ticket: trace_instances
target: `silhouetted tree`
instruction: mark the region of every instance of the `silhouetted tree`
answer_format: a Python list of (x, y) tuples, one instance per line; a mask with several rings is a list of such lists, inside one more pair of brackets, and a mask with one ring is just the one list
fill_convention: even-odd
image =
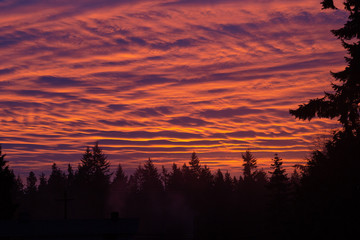
[(67, 188), (71, 188), (74, 182), (75, 177), (74, 172), (70, 163), (68, 164), (67, 173), (66, 179), (67, 183)]
[(199, 159), (196, 153), (194, 151), (191, 156), (191, 160), (190, 160), (189, 164), (191, 176), (195, 180), (199, 179), (201, 172), (201, 167)]
[(34, 172), (31, 171), (29, 174), (29, 175), (26, 180), (27, 180), (26, 188), (25, 190), (26, 194), (32, 194), (36, 193), (37, 189), (36, 182), (37, 184), (37, 179)]
[[(311, 231), (324, 237), (333, 237), (337, 234), (341, 235), (349, 229), (355, 229), (359, 221), (351, 221), (355, 215), (359, 215), (360, 209), (357, 203), (360, 199), (360, 177), (358, 173), (360, 154), (360, 123), (359, 119), (360, 85), (360, 1), (344, 0), (344, 6), (349, 15), (348, 20), (343, 27), (331, 32), (341, 41), (349, 56), (345, 57), (347, 64), (345, 70), (331, 74), (338, 83), (332, 85), (333, 93), (325, 93), (324, 97), (310, 100), (307, 104), (300, 105), (298, 109), (289, 112), (297, 118), (310, 120), (316, 116), (320, 118), (337, 118), (342, 125), (342, 130), (334, 132), (332, 139), (324, 143), (324, 149), (313, 151), (306, 165), (302, 170), (302, 177), (297, 199), (297, 207), (300, 224), (311, 226)], [(325, 0), (321, 2), (324, 9), (336, 9), (332, 0)], [(327, 232), (329, 236), (322, 236)]]
[(254, 177), (255, 169), (257, 168), (256, 163), (256, 159), (251, 153), (248, 149), (245, 153), (246, 154), (242, 154), (243, 162), (243, 178), (245, 183), (253, 182), (255, 181)]
[(282, 215), (287, 209), (288, 198), (289, 190), (289, 180), (282, 165), (283, 164), (282, 159), (278, 157), (278, 154), (275, 154), (273, 161), (271, 165), (272, 171), (268, 171), (271, 175), (270, 180), (268, 186), (270, 190), (271, 196), (271, 204), (275, 214), (280, 215)]
[(6, 154), (2, 154), (2, 149), (0, 144), (0, 220), (3, 219), (8, 219), (12, 218), (16, 208), (15, 200), (16, 188), (16, 183), (15, 176), (12, 170), (10, 170), (8, 165), (4, 158), (5, 158)]
[(85, 152), (82, 157), (81, 162), (78, 169), (78, 177), (83, 178), (83, 180), (92, 183), (96, 178), (96, 181), (102, 181), (104, 185), (109, 183), (111, 174), (109, 169), (110, 165), (109, 160), (108, 162), (107, 157), (99, 146), (97, 141), (94, 146), (91, 150), (87, 147)]
[(66, 177), (62, 170), (61, 169), (57, 167), (56, 163), (53, 163), (52, 167), (52, 170), (48, 180), (48, 185), (50, 190), (54, 193), (58, 193), (62, 196), (64, 191), (66, 188)]
[[(341, 40), (343, 47), (348, 51), (349, 57), (344, 58), (348, 64), (345, 70), (335, 73), (331, 73), (334, 78), (340, 83), (331, 85), (335, 93), (325, 93), (325, 97), (310, 100), (307, 104), (300, 105), (298, 109), (289, 112), (297, 118), (310, 120), (316, 116), (322, 118), (332, 118), (339, 117), (339, 122), (343, 125), (345, 133), (350, 135), (354, 134), (358, 135), (360, 130), (359, 125), (360, 82), (360, 40), (359, 42), (360, 36), (360, 1), (346, 0), (344, 2), (345, 10), (349, 12), (349, 18), (346, 24), (341, 28), (336, 30), (332, 30), (332, 32), (337, 38)], [(323, 9), (336, 9), (332, 0), (326, 0), (322, 1)]]
[(41, 173), (39, 177), (39, 184), (38, 188), (39, 192), (44, 192), (47, 188), (47, 179), (44, 173)]
[(87, 147), (82, 157), (81, 162), (75, 175), (73, 194), (76, 194), (74, 202), (74, 209), (77, 213), (74, 215), (85, 217), (103, 217), (109, 213), (105, 213), (106, 204), (110, 182), (110, 164), (102, 150), (96, 142), (93, 148)]
[(163, 187), (160, 175), (157, 168), (154, 164), (150, 157), (144, 164), (143, 166), (139, 166), (134, 173), (130, 178), (129, 182), (131, 194), (129, 195), (128, 208), (132, 213), (141, 218), (141, 222), (143, 223), (140, 227), (140, 232), (153, 233), (151, 234), (158, 233), (161, 229), (163, 224), (164, 203)]
[(24, 185), (22, 180), (19, 174), (16, 179), (16, 186), (18, 193), (18, 194), (22, 195), (24, 192)]
[(113, 180), (110, 185), (110, 188), (108, 200), (108, 205), (110, 209), (110, 211), (118, 211), (120, 216), (124, 216), (125, 212), (126, 204), (129, 192), (128, 183), (128, 178), (123, 170), (121, 164), (119, 164), (115, 173), (115, 176)]
[(157, 169), (150, 158), (145, 162), (145, 163), (143, 167), (140, 166), (136, 171), (137, 171), (138, 183), (139, 191), (144, 192), (150, 193), (151, 192), (160, 192), (164, 189), (162, 184), (160, 175)]
[(180, 168), (179, 169), (175, 163), (173, 163), (171, 172), (170, 173), (166, 175), (165, 187), (167, 191), (175, 191), (179, 192), (184, 190), (184, 183), (183, 174)]

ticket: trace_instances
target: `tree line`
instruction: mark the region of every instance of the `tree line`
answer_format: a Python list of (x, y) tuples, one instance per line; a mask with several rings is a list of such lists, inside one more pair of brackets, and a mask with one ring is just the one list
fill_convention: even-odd
[[(174, 163), (170, 169), (156, 167), (150, 158), (129, 176), (124, 172), (120, 163), (114, 173), (110, 173), (110, 163), (97, 141), (93, 147), (87, 147), (76, 170), (69, 164), (66, 171), (61, 170), (54, 162), (49, 177), (42, 173), (38, 177), (32, 170), (27, 177), (25, 183), (11, 171), (0, 148), (1, 219), (22, 218), (27, 217), (31, 219), (77, 219), (108, 218), (111, 212), (117, 212), (122, 218), (136, 218), (140, 220), (140, 232), (148, 234), (180, 234), (194, 233), (197, 239), (215, 239), (219, 238), (236, 239), (241, 235), (244, 239), (271, 235), (284, 237), (297, 231), (308, 230), (319, 233), (336, 223), (338, 227), (352, 226), (351, 222), (344, 223), (344, 218), (340, 221), (335, 219), (338, 214), (348, 217), (349, 206), (355, 207), (358, 199), (359, 189), (359, 177), (351, 168), (354, 163), (342, 166), (344, 154), (350, 149), (349, 156), (355, 153), (360, 156), (359, 151), (354, 152), (347, 139), (335, 138), (326, 143), (323, 150), (314, 151), (305, 166), (296, 166), (290, 176), (283, 166), (283, 160), (275, 153), (268, 173), (258, 168), (256, 158), (249, 150), (242, 154), (243, 173), (240, 177), (233, 176), (228, 172), (223, 172), (219, 169), (213, 172), (205, 165), (201, 164), (199, 157), (193, 152), (188, 163), (180, 166)], [(357, 194), (355, 199), (352, 193)]]

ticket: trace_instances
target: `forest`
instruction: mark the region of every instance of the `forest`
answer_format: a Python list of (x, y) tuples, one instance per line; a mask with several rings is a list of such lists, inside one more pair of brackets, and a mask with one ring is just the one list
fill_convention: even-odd
[(115, 173), (110, 172), (110, 164), (105, 153), (97, 143), (92, 147), (87, 147), (76, 170), (69, 163), (67, 171), (62, 171), (54, 162), (49, 177), (42, 174), (38, 177), (31, 171), (27, 177), (25, 185), (9, 167), (4, 154), (0, 153), (1, 211), (1, 219), (17, 219), (26, 217), (32, 219), (100, 219), (109, 218), (110, 214), (116, 212), (120, 218), (135, 218), (139, 220), (139, 233), (154, 236), (176, 236), (180, 239), (187, 234), (193, 234), (194, 239), (257, 239), (261, 237), (274, 236), (281, 239), (303, 237), (310, 235), (320, 237), (342, 237), (358, 230), (359, 218), (360, 177), (358, 173), (360, 154), (359, 148), (360, 140), (358, 135), (348, 135), (342, 130), (334, 135), (333, 139), (325, 143), (323, 149), (314, 151), (307, 164), (295, 167), (292, 174), (288, 174), (282, 165), (284, 161), (275, 153), (270, 172), (265, 172), (257, 167), (257, 160), (249, 150), (242, 154), (243, 165), (243, 173), (240, 177), (231, 176), (229, 172), (224, 173), (220, 170), (212, 172), (206, 165), (202, 165), (196, 153), (192, 153), (188, 163), (182, 166), (172, 165), (171, 169), (158, 169), (150, 158), (131, 175), (127, 176), (119, 163)]

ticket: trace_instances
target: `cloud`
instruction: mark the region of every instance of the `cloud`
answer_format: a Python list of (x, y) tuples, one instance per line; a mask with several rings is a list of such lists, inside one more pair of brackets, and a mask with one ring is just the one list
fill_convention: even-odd
[(162, 106), (164, 107), (146, 108), (141, 108), (135, 111), (132, 111), (131, 114), (136, 115), (142, 117), (153, 117), (162, 116), (171, 113), (171, 108)]
[(109, 111), (113, 112), (114, 111), (122, 111), (126, 109), (128, 109), (128, 105), (122, 104), (111, 104), (106, 107), (110, 110)]
[(230, 118), (235, 117), (239, 115), (242, 116), (240, 115), (258, 114), (262, 112), (261, 110), (249, 108), (247, 107), (239, 107), (237, 108), (228, 108), (217, 110), (211, 109), (205, 110), (199, 113), (199, 115), (200, 115), (207, 118)]
[(82, 82), (71, 78), (64, 77), (46, 76), (40, 76), (36, 81), (37, 84), (54, 87), (70, 87), (82, 85)]
[(136, 124), (137, 125), (141, 125), (141, 124), (128, 121), (124, 120), (108, 121), (110, 120), (99, 120), (99, 122), (100, 122), (107, 125), (114, 126), (131, 126)]
[(196, 45), (198, 41), (194, 39), (189, 38), (185, 38), (183, 39), (179, 39), (175, 41), (171, 42), (163, 42), (155, 43), (151, 44), (151, 47), (156, 49), (165, 50), (163, 51), (168, 50), (172, 48), (178, 47), (179, 48), (186, 48), (194, 46), (196, 46)]
[(33, 41), (38, 38), (38, 37), (30, 33), (23, 31), (14, 31), (14, 32), (8, 35), (6, 35), (0, 36), (0, 48), (4, 48), (11, 47), (14, 45), (16, 45), (22, 43), (26, 41)]
[(0, 76), (3, 75), (7, 75), (15, 72), (16, 70), (16, 68), (3, 68), (5, 69), (0, 69)]
[(123, 1), (111, 0), (69, 1), (15, 0), (0, 2), (0, 46), (2, 54), (0, 61), (1, 84), (0, 89), (0, 138), (12, 164), (17, 171), (23, 169), (41, 169), (55, 161), (65, 166), (65, 161), (77, 164), (86, 146), (99, 140), (113, 162), (123, 161), (127, 169), (132, 169), (149, 156), (153, 157), (160, 163), (169, 164), (173, 161), (182, 163), (188, 161), (192, 151), (199, 152), (202, 160), (212, 166), (226, 167), (230, 170), (241, 172), (241, 153), (248, 148), (253, 149), (261, 164), (266, 165), (276, 151), (290, 157), (294, 162), (303, 159), (313, 138), (336, 126), (336, 121), (316, 120), (309, 123), (295, 120), (287, 111), (312, 98), (321, 97), (324, 91), (331, 90), (329, 72), (343, 69), (345, 52), (328, 31), (346, 22), (344, 11), (320, 12), (321, 5), (312, 1), (271, 1), (215, 0)]
[(167, 121), (172, 124), (186, 127), (187, 126), (204, 126), (210, 124), (210, 123), (201, 119), (198, 119), (190, 117), (175, 117), (177, 118), (172, 118), (171, 120)]

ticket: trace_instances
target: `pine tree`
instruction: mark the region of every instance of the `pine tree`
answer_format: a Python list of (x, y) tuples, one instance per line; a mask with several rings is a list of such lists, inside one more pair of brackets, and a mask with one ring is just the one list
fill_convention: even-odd
[(151, 192), (158, 192), (163, 190), (163, 186), (162, 184), (160, 175), (157, 169), (150, 158), (145, 162), (145, 163), (143, 167), (138, 168), (138, 172), (139, 182), (140, 191)]
[(93, 147), (90, 151), (90, 147), (87, 147), (85, 152), (82, 157), (81, 162), (78, 168), (78, 174), (81, 179), (82, 177), (84, 181), (90, 182), (97, 181), (101, 181), (108, 184), (110, 180), (110, 163), (107, 159), (107, 157), (99, 146), (97, 141)]
[(44, 173), (41, 173), (39, 177), (39, 184), (38, 188), (39, 192), (44, 192), (47, 188), (47, 179)]
[(123, 170), (122, 166), (120, 165), (122, 164), (118, 164), (117, 171), (116, 169), (114, 180), (113, 178), (112, 184), (119, 183), (124, 183), (126, 184), (128, 180), (128, 178)]
[(111, 175), (110, 170), (110, 164), (107, 157), (99, 146), (98, 142), (96, 142), (93, 148), (87, 147), (84, 154), (82, 155), (81, 162), (78, 167), (78, 170), (75, 175), (73, 190), (74, 197), (78, 199), (79, 204), (75, 209), (80, 217), (104, 217), (106, 204), (110, 183), (110, 179)]
[(245, 183), (254, 181), (254, 170), (257, 168), (256, 163), (256, 159), (251, 153), (248, 149), (245, 153), (245, 154), (246, 155), (242, 154), (243, 162), (243, 173), (244, 181)]
[(51, 174), (50, 175), (48, 181), (49, 190), (53, 192), (59, 192), (59, 190), (62, 195), (65, 189), (65, 185), (66, 179), (65, 175), (61, 170), (61, 169), (57, 167), (56, 163), (53, 163), (52, 168)]
[(179, 169), (175, 163), (173, 163), (171, 172), (167, 175), (166, 188), (167, 191), (182, 191), (184, 186), (183, 187), (184, 183), (183, 174), (180, 168)]
[(120, 215), (124, 215), (127, 200), (129, 192), (128, 182), (128, 178), (123, 170), (121, 164), (118, 164), (118, 167), (115, 173), (115, 176), (110, 186), (108, 202), (108, 204), (111, 209), (111, 211), (117, 211)]
[(278, 157), (278, 154), (275, 154), (271, 168), (274, 170), (269, 172), (271, 175), (269, 183), (269, 187), (276, 195), (279, 199), (286, 196), (288, 189), (289, 180), (287, 176), (286, 171), (283, 167), (282, 164), (283, 164), (282, 159)]
[[(310, 120), (315, 117), (324, 118), (337, 118), (343, 127), (341, 131), (334, 132), (332, 139), (324, 143), (324, 149), (313, 151), (307, 163), (302, 169), (301, 183), (298, 202), (300, 214), (312, 217), (301, 220), (315, 226), (319, 234), (326, 228), (342, 232), (357, 224), (350, 220), (360, 213), (358, 203), (360, 199), (360, 176), (358, 172), (360, 165), (360, 119), (359, 115), (360, 97), (360, 0), (344, 0), (344, 9), (349, 13), (348, 20), (343, 27), (332, 32), (340, 41), (349, 54), (345, 58), (347, 65), (343, 71), (331, 73), (337, 84), (332, 84), (333, 93), (325, 93), (324, 97), (310, 100), (307, 104), (300, 105), (298, 109), (289, 112), (297, 118)], [(336, 9), (333, 0), (325, 0), (321, 2), (324, 9)]]
[(12, 216), (16, 208), (15, 201), (16, 183), (15, 176), (12, 170), (9, 169), (8, 163), (5, 159), (6, 154), (2, 154), (2, 148), (0, 143), (0, 220), (3, 219), (10, 219)]
[(201, 172), (201, 168), (200, 161), (196, 153), (194, 151), (191, 156), (191, 159), (189, 163), (190, 169), (192, 173), (194, 176), (194, 178), (199, 178)]
[(270, 191), (270, 198), (269, 211), (271, 218), (269, 222), (272, 230), (271, 235), (278, 238), (282, 239), (286, 238), (286, 231), (285, 226), (288, 221), (289, 211), (289, 180), (287, 176), (286, 171), (282, 165), (283, 163), (281, 157), (280, 159), (276, 153), (273, 160), (273, 162), (271, 165), (272, 171), (268, 171), (271, 175), (269, 182), (268, 187)]
[(36, 182), (37, 184), (37, 179), (34, 172), (32, 171), (31, 170), (27, 178), (27, 182), (25, 192), (28, 194), (32, 194), (36, 193), (37, 189)]
[[(360, 135), (359, 120), (360, 94), (360, 9), (360, 2), (353, 0), (345, 0), (344, 2), (345, 10), (349, 12), (349, 18), (346, 24), (341, 28), (336, 30), (332, 30), (332, 32), (337, 38), (341, 40), (343, 46), (347, 51), (349, 56), (344, 58), (348, 64), (344, 71), (330, 74), (340, 83), (331, 85), (335, 93), (325, 93), (325, 97), (310, 100), (307, 104), (300, 105), (298, 109), (289, 112), (297, 118), (310, 120), (316, 116), (322, 118), (333, 118), (338, 117), (339, 122), (343, 125), (344, 131), (347, 135)], [(324, 9), (336, 9), (332, 0), (324, 0), (322, 3)]]

